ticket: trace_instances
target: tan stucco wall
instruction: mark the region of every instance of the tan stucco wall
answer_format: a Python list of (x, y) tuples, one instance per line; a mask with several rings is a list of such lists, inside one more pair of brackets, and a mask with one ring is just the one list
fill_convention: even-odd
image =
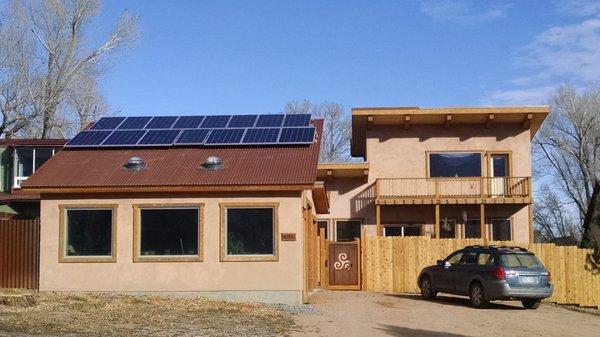
[[(512, 161), (511, 176), (528, 177), (532, 176), (530, 131), (518, 125), (498, 125), (487, 128), (483, 125), (452, 125), (448, 128), (438, 125), (413, 125), (407, 131), (402, 125), (394, 126), (373, 125), (367, 132), (367, 156), (369, 164), (369, 175), (368, 180), (352, 178), (334, 178), (325, 180), (330, 199), (331, 213), (326, 215), (319, 215), (319, 219), (331, 219), (330, 230), (334, 229), (333, 220), (338, 219), (357, 218), (362, 220), (370, 236), (376, 234), (375, 206), (369, 200), (374, 194), (373, 184), (377, 178), (404, 178), (415, 177), (422, 178), (427, 176), (427, 164), (426, 153), (440, 151), (510, 151)], [(511, 218), (513, 226), (513, 237), (515, 241), (529, 242), (529, 211), (527, 205), (486, 205), (486, 221), (492, 218), (503, 216)], [(431, 232), (435, 220), (434, 205), (424, 206), (382, 206), (382, 223), (422, 222), (428, 225)], [(479, 218), (479, 206), (463, 205), (441, 206), (441, 217), (446, 213), (458, 219), (457, 223), (461, 222), (462, 210), (467, 210), (470, 218)], [(484, 159), (483, 175), (487, 175), (487, 164)]]
[[(276, 193), (260, 192), (262, 193), (178, 194), (88, 196), (44, 196), (41, 205), (40, 276), (40, 291), (109, 291), (143, 293), (171, 293), (213, 295), (226, 298), (258, 300), (272, 302), (300, 303), (303, 289), (302, 216), (302, 200), (300, 192), (284, 192)], [(204, 253), (204, 262), (133, 262), (133, 211), (132, 204), (147, 203), (166, 205), (170, 203), (204, 203), (204, 236), (202, 242)], [(296, 233), (297, 240), (281, 242), (278, 235), (279, 260), (275, 262), (220, 262), (220, 206), (222, 202), (238, 202), (242, 203), (279, 202), (279, 233)], [(60, 204), (118, 204), (117, 243), (117, 263), (58, 263), (59, 225), (59, 208)]]

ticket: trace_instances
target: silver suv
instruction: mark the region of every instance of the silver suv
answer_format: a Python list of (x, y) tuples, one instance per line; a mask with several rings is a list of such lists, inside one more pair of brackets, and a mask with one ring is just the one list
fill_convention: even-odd
[(553, 294), (550, 273), (542, 264), (533, 253), (519, 247), (493, 246), (468, 246), (460, 250), (454, 252), (443, 260), (438, 260), (436, 265), (427, 267), (422, 270), (418, 278), (418, 284), (421, 290), (421, 295), (427, 299), (434, 299), (438, 292), (469, 296), (473, 306), (477, 308), (486, 308), (491, 301), (513, 299), (520, 300), (526, 309), (537, 309), (542, 299), (549, 297)]

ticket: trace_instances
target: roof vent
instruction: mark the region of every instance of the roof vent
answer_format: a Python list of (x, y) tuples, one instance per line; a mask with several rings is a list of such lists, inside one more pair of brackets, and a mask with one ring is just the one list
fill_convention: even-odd
[(201, 165), (201, 169), (211, 171), (217, 171), (221, 169), (222, 169), (222, 159), (216, 156), (209, 156)]
[(123, 170), (137, 172), (137, 171), (141, 171), (147, 169), (147, 166), (143, 159), (139, 157), (134, 156), (129, 159), (123, 166)]

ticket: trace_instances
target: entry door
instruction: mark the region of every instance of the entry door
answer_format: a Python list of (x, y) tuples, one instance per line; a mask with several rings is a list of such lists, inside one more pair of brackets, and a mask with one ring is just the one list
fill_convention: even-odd
[(352, 242), (332, 242), (328, 244), (329, 252), (328, 258), (329, 280), (328, 284), (330, 289), (347, 290), (360, 290), (360, 252), (359, 245), (360, 241), (354, 241)]
[(507, 181), (506, 177), (508, 177), (508, 155), (504, 154), (494, 154), (490, 156), (490, 190), (492, 196), (502, 196), (506, 195), (507, 189)]

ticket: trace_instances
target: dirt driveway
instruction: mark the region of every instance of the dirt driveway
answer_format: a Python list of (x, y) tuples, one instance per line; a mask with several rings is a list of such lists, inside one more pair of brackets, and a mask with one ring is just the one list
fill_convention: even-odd
[(303, 331), (295, 332), (291, 336), (475, 336), (599, 336), (600, 328), (600, 316), (577, 312), (545, 304), (536, 310), (524, 310), (519, 302), (495, 302), (486, 311), (470, 308), (466, 299), (448, 296), (440, 296), (435, 302), (425, 301), (415, 295), (395, 295), (361, 292), (338, 292), (318, 291), (309, 297), (309, 302), (322, 312), (321, 314), (296, 315), (295, 319)]

